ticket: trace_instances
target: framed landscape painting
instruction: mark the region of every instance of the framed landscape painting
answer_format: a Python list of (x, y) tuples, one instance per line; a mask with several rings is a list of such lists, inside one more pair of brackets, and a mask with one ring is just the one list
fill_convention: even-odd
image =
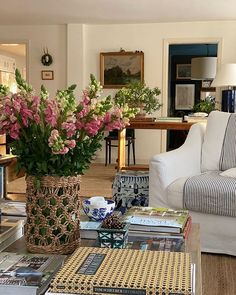
[(177, 64), (176, 69), (176, 79), (191, 79), (191, 64)]
[(104, 88), (119, 88), (123, 87), (131, 82), (135, 81), (144, 82), (144, 52), (108, 52), (106, 53), (100, 53), (100, 81)]

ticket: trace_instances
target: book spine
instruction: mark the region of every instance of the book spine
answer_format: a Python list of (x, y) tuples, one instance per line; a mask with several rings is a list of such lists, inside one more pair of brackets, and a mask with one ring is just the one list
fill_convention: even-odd
[[(94, 286), (92, 291), (98, 294), (108, 294), (113, 295), (111, 294), (129, 295), (146, 295), (149, 293), (144, 289), (138, 289), (124, 288), (120, 288), (102, 287), (98, 287)], [(184, 295), (184, 293), (179, 293), (164, 291), (159, 291), (161, 292), (156, 291), (155, 294), (156, 295)]]
[(193, 217), (189, 216), (185, 229), (183, 235), (185, 240), (187, 240), (189, 236), (190, 231), (192, 224), (192, 218)]

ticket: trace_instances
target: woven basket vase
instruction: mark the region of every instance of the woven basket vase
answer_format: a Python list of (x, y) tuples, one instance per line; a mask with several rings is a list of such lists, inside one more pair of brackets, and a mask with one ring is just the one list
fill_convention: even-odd
[(79, 227), (79, 213), (80, 201), (79, 197), (80, 181), (80, 176), (66, 177), (47, 176), (40, 178), (40, 186), (38, 189), (36, 185), (35, 177), (29, 176), (26, 179), (27, 188), (26, 189), (27, 201), (26, 206), (27, 218), (25, 234), (27, 250), (33, 253), (47, 253), (68, 254), (73, 252), (79, 245), (80, 240)]

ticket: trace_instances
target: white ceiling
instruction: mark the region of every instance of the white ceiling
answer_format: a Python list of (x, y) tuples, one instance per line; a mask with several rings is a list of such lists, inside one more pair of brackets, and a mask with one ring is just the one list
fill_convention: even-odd
[(163, 22), (201, 21), (236, 20), (236, 0), (11, 0), (5, 1), (1, 0), (0, 21), (0, 25), (30, 25), (80, 23), (92, 24), (121, 23), (140, 23)]

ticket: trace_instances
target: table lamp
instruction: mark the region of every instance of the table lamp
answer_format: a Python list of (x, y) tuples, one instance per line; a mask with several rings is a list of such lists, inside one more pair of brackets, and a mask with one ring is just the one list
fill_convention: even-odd
[(235, 112), (236, 107), (235, 103), (236, 95), (236, 91), (231, 87), (236, 86), (236, 64), (222, 64), (219, 68), (216, 74), (216, 76), (211, 85), (211, 87), (228, 87), (228, 89), (222, 91), (222, 111), (228, 112), (232, 113)]

